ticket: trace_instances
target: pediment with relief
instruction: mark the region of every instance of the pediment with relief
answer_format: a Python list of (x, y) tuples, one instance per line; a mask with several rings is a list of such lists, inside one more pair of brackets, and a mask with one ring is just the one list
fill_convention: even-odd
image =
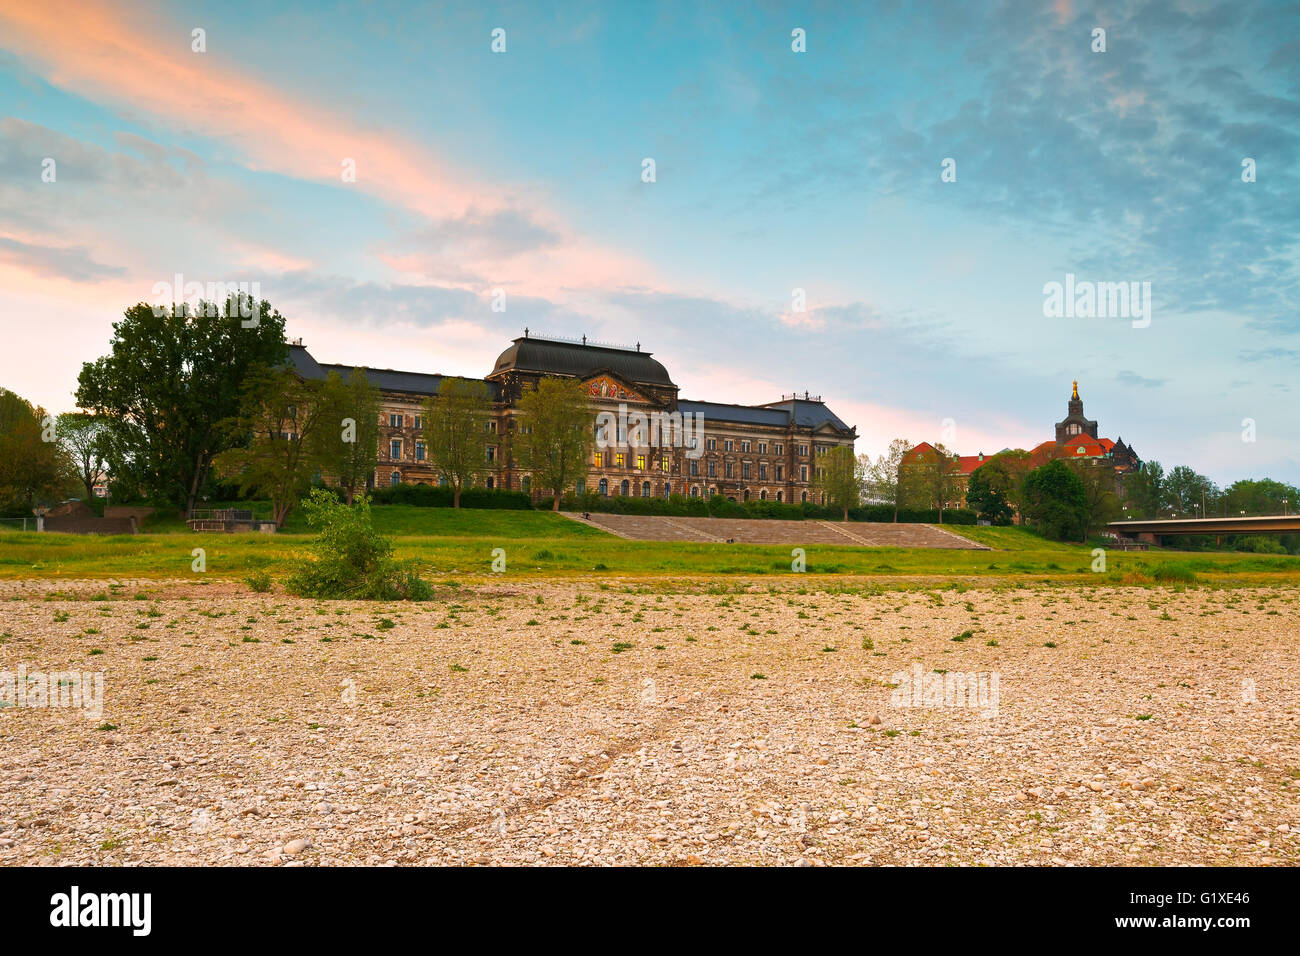
[(590, 397), (618, 401), (636, 402), (650, 404), (645, 397), (610, 375), (598, 375), (584, 382), (587, 393)]

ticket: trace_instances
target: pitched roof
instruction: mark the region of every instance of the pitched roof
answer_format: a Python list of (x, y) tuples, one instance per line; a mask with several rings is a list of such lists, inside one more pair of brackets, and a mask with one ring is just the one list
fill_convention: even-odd
[(516, 370), (584, 378), (607, 369), (634, 384), (674, 385), (664, 366), (652, 358), (650, 352), (605, 346), (523, 337), (519, 337), (498, 356), (491, 374), (495, 375), (511, 370)]
[(817, 429), (827, 424), (838, 430), (846, 432), (853, 430), (828, 408), (824, 402), (806, 399), (802, 400), (796, 399), (767, 403), (761, 407), (786, 410), (792, 417), (795, 426), (803, 428)]
[[(443, 374), (402, 371), (356, 366), (361, 369), (370, 384), (382, 390), (417, 395), (438, 395)], [(302, 345), (291, 345), (289, 351), (290, 364), (303, 378), (324, 380), (330, 372), (336, 372), (345, 379), (350, 376), (354, 365), (318, 363)], [(494, 382), (485, 382), (490, 397), (496, 398), (500, 387)]]
[(762, 407), (686, 400), (678, 400), (678, 410), (683, 413), (692, 413), (703, 416), (706, 422), (712, 420), (747, 424), (768, 425), (784, 428), (789, 426), (789, 415), (787, 411)]

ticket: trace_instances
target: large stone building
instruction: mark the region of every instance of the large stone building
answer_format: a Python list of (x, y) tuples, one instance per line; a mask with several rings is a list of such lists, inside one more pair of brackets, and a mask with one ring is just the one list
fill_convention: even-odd
[[(615, 424), (604, 442), (598, 438), (584, 488), (600, 494), (640, 497), (679, 495), (705, 498), (717, 493), (735, 501), (766, 500), (796, 503), (820, 498), (814, 487), (818, 457), (839, 444), (852, 448), (857, 433), (812, 394), (783, 396), (779, 401), (753, 406), (681, 399), (667, 369), (639, 346), (627, 348), (531, 336), (525, 331), (496, 360), (485, 380), (495, 411), (487, 426), (496, 439), (489, 442), (482, 483), (491, 488), (528, 491), (536, 498), (548, 491), (531, 488), (528, 474), (517, 467), (511, 452), (518, 398), (546, 375), (581, 380), (591, 400), (594, 430), (602, 413)], [(427, 458), (420, 411), (425, 399), (438, 393), (443, 375), (364, 368), (368, 380), (381, 391), (383, 406), (378, 466), (372, 484), (439, 484), (441, 479)], [(331, 370), (349, 376), (352, 366), (318, 363), (299, 341), (291, 345), (291, 363), (304, 378), (324, 378)], [(655, 424), (648, 439), (635, 425), (639, 414)]]

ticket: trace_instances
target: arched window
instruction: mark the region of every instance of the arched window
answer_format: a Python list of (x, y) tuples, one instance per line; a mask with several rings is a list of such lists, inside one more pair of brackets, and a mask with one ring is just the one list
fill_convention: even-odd
[(764, 489), (760, 491), (760, 500), (767, 501), (767, 491), (768, 490)]
[(808, 493), (805, 491), (801, 493), (801, 500), (806, 503), (808, 499)]
[(776, 494), (776, 498), (777, 502), (783, 502), (783, 492), (779, 490)]
[(399, 484), (401, 480), (400, 472), (393, 471), (390, 476), (390, 485), (395, 486)]
[(625, 479), (620, 483), (620, 496), (626, 497), (629, 496), (630, 490), (630, 485), (629, 481)]
[(525, 494), (530, 493), (531, 481), (530, 476), (524, 475), (521, 481), (521, 489)]
[(486, 481), (486, 486), (489, 490), (494, 488), (494, 478), (488, 477)]
[(608, 496), (608, 479), (602, 477), (599, 482), (599, 494), (603, 497)]
[(651, 493), (651, 483), (647, 481), (642, 484), (641, 496), (645, 498), (650, 497)]
[(700, 494), (699, 486), (691, 486), (690, 491), (690, 496), (693, 498), (698, 498)]

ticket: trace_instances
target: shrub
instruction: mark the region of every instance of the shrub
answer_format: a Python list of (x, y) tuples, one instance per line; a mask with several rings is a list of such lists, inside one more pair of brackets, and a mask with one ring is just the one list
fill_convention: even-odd
[(1198, 580), (1195, 572), (1190, 565), (1180, 562), (1159, 565), (1154, 571), (1153, 576), (1156, 581), (1163, 583), (1167, 582), (1194, 583)]
[(272, 579), (269, 573), (264, 570), (251, 572), (244, 580), (253, 591), (259, 593), (266, 593), (271, 591), (272, 587)]
[[(372, 493), (373, 503), (382, 505), (399, 504), (423, 507), (453, 507), (453, 490), (449, 487), (403, 483), (398, 485), (379, 488)], [(475, 509), (529, 510), (533, 507), (528, 494), (522, 492), (477, 487), (464, 489), (460, 503), (462, 508)]]
[(302, 504), (307, 523), (319, 531), (311, 546), (315, 557), (299, 564), (285, 584), (286, 590), (299, 596), (332, 599), (397, 600), (429, 600), (433, 589), (418, 574), (413, 562), (398, 562), (392, 556), (393, 544), (373, 529), (368, 497), (362, 496), (350, 507), (340, 503), (334, 495), (321, 489), (314, 489)]

